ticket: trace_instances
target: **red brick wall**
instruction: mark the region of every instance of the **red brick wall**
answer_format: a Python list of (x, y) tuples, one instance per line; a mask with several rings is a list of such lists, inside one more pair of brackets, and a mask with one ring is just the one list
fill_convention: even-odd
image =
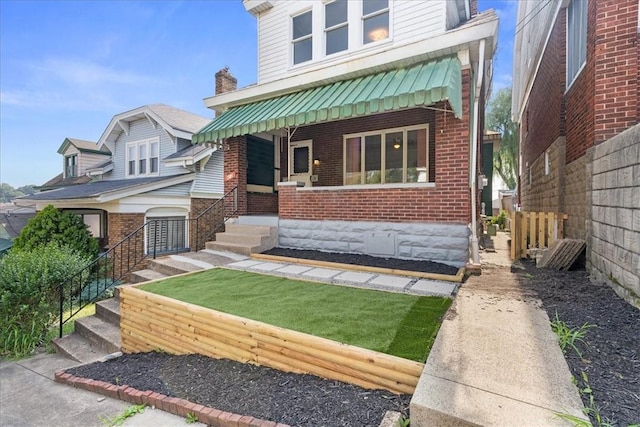
[[(456, 119), (451, 113), (423, 111), (425, 115), (435, 116), (434, 138), (435, 142), (435, 176), (436, 184), (434, 188), (369, 188), (301, 191), (292, 186), (279, 186), (279, 214), (282, 219), (337, 220), (351, 220), (401, 222), (443, 222), (467, 224), (470, 220), (469, 159), (469, 117), (470, 111), (469, 96), (470, 72), (465, 70), (462, 77), (463, 85), (463, 119)], [(342, 169), (341, 160), (339, 166), (333, 165), (340, 182), (334, 185), (342, 185)], [(343, 151), (334, 144), (328, 148), (338, 152), (341, 159)], [(399, 123), (403, 112), (394, 113), (394, 123)], [(408, 121), (415, 114), (419, 114), (414, 110), (405, 112)], [(338, 146), (342, 148), (342, 136)], [(379, 128), (392, 127), (386, 124)]]
[(247, 149), (246, 137), (245, 136), (229, 138), (225, 142), (224, 165), (224, 188), (225, 194), (229, 192), (236, 186), (238, 190), (238, 214), (243, 215), (247, 214), (247, 164), (246, 147)]
[[(434, 110), (418, 109), (404, 111), (379, 114), (352, 119), (314, 125), (298, 128), (292, 138), (292, 142), (307, 140), (313, 140), (313, 157), (320, 160), (320, 166), (313, 166), (313, 171), (318, 177), (318, 182), (311, 184), (315, 186), (343, 186), (343, 136), (349, 134), (429, 123), (430, 131), (429, 142), (435, 141), (435, 114)], [(288, 173), (288, 152), (286, 139), (284, 139), (281, 154), (281, 180), (286, 180)], [(430, 171), (435, 167), (435, 144), (431, 144), (429, 156), (430, 160)]]
[[(192, 220), (199, 219), (196, 221), (191, 221), (189, 226), (190, 238), (190, 245), (191, 251), (196, 251), (204, 248), (206, 241), (211, 241), (215, 240), (214, 232), (220, 232), (224, 231), (224, 215), (223, 206), (219, 204), (211, 208), (220, 199), (195, 198), (191, 198), (190, 217)], [(206, 211), (200, 218), (198, 215)]]
[(274, 193), (273, 194), (265, 193), (247, 193), (247, 214), (278, 214), (278, 195)]
[[(560, 14), (553, 28), (546, 50), (543, 55), (537, 78), (533, 85), (520, 129), (523, 139), (522, 151), (523, 157), (523, 166), (527, 164), (532, 165), (536, 158), (540, 156), (558, 137), (564, 134), (565, 127), (564, 114), (564, 96), (566, 76), (565, 69), (565, 35), (566, 29), (564, 9)], [(523, 173), (526, 175), (527, 171), (523, 167)]]
[(639, 85), (638, 81), (640, 77), (638, 59), (639, 54), (638, 35), (638, 1), (634, 0), (596, 1), (589, 9), (590, 17), (592, 12), (595, 16), (595, 37), (589, 41), (595, 43), (595, 59), (592, 65), (595, 72), (595, 95), (594, 99), (595, 125), (593, 141), (597, 144), (605, 141), (637, 123), (640, 120), (638, 98)]
[(126, 236), (140, 227), (144, 224), (144, 213), (108, 213), (109, 246), (113, 246), (123, 240)]

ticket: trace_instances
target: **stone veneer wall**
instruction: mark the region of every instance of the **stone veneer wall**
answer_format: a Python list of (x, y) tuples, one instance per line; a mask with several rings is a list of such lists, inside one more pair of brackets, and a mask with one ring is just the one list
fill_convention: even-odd
[(587, 201), (588, 195), (588, 184), (587, 167), (590, 163), (588, 154), (566, 165), (564, 195), (564, 211), (569, 215), (564, 225), (564, 234), (566, 238), (586, 239), (586, 230), (587, 226), (586, 221), (587, 211), (589, 208)]
[(411, 223), (376, 222), (364, 221), (342, 221), (286, 220), (280, 219), (279, 224), (279, 246), (289, 248), (318, 250), (330, 252), (355, 253), (379, 256), (389, 256), (408, 259), (422, 259), (459, 267), (465, 266), (468, 259), (468, 242), (470, 230), (468, 226), (457, 224)]
[(635, 126), (594, 148), (592, 168), (593, 173), (591, 198), (592, 206), (590, 230), (589, 259), (591, 272), (595, 279), (607, 282), (620, 296), (640, 309), (640, 124)]
[(566, 139), (563, 137), (558, 137), (546, 151), (549, 155), (550, 163), (549, 174), (545, 174), (545, 152), (535, 160), (531, 166), (532, 183), (527, 182), (528, 176), (523, 184), (529, 190), (535, 187), (535, 191), (528, 191), (522, 193), (522, 206), (525, 211), (563, 212), (564, 208), (564, 202), (562, 194), (565, 178), (565, 161)]

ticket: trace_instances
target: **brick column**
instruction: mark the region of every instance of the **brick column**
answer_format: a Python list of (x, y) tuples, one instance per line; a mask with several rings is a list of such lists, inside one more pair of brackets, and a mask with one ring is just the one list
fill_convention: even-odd
[(236, 137), (225, 139), (224, 168), (224, 183), (225, 193), (227, 193), (237, 186), (238, 206), (238, 215), (243, 215), (247, 214), (247, 155), (246, 151), (247, 147), (246, 136)]
[(191, 218), (189, 230), (190, 238), (190, 247), (191, 251), (196, 251), (204, 249), (206, 241), (215, 241), (215, 232), (224, 232), (224, 215), (222, 203), (219, 203), (214, 207), (207, 211), (202, 217), (197, 217), (202, 213), (218, 202), (221, 199), (191, 198)]

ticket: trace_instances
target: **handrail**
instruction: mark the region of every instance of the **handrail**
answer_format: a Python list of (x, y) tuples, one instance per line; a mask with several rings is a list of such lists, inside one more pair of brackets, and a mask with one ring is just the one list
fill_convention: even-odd
[[(186, 252), (192, 250), (199, 251), (204, 243), (223, 227), (229, 218), (237, 214), (238, 201), (237, 186), (216, 200), (194, 218), (186, 219), (152, 219), (146, 222), (108, 250), (100, 255), (81, 270), (59, 284), (59, 337), (62, 337), (63, 325), (81, 310), (119, 282), (148, 257), (155, 259), (158, 254)], [(68, 317), (64, 317), (65, 303), (68, 307), (69, 311)], [(189, 247), (189, 240), (194, 240), (195, 246)], [(191, 231), (193, 237), (189, 238)], [(195, 223), (195, 227), (189, 226)]]

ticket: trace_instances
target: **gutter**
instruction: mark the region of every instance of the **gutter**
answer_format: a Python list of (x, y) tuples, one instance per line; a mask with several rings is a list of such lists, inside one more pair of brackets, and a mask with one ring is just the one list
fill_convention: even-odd
[(484, 74), (485, 39), (481, 39), (479, 45), (478, 71), (475, 88), (473, 112), (474, 121), (472, 143), (471, 163), (470, 167), (471, 183), (471, 208), (472, 212), (471, 225), (472, 230), (471, 247), (472, 261), (474, 265), (480, 265), (479, 250), (479, 245), (477, 231), (477, 205), (476, 201), (477, 195), (477, 156), (479, 128), (479, 102)]

